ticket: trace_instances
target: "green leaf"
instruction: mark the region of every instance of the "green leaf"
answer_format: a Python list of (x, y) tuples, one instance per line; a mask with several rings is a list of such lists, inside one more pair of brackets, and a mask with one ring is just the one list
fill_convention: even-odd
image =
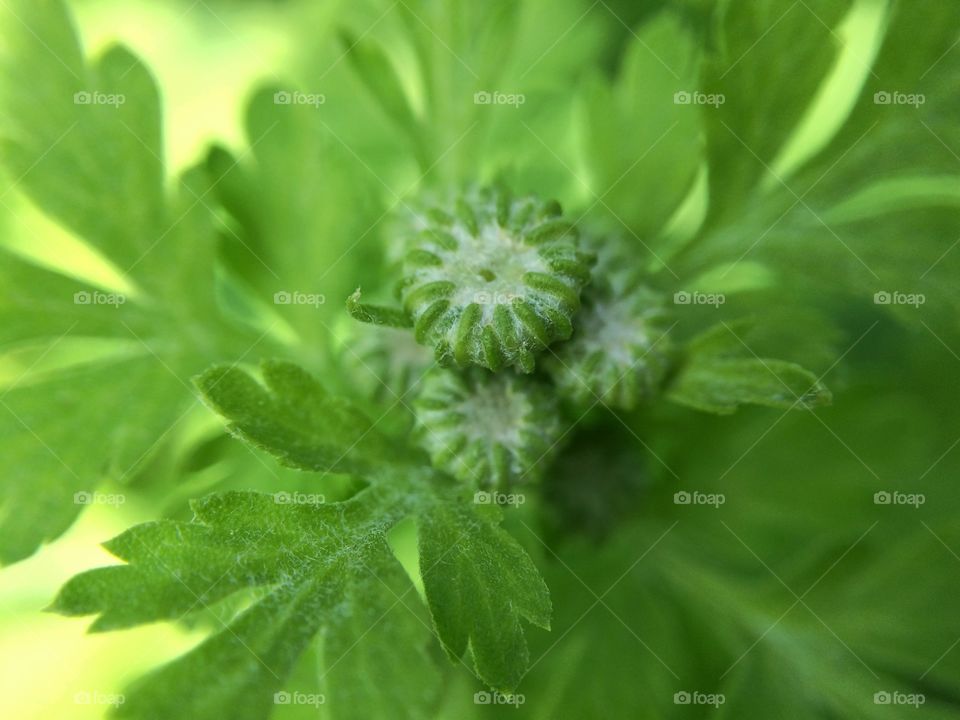
[(427, 170), (426, 151), (421, 126), (410, 104), (393, 64), (378, 44), (372, 40), (354, 36), (346, 31), (341, 31), (341, 41), (348, 59), (367, 89), (376, 100), (385, 114), (408, 136), (423, 170)]
[(685, 367), (668, 394), (669, 399), (704, 411), (722, 414), (733, 413), (741, 404), (754, 404), (787, 409), (810, 409), (830, 403), (830, 395), (813, 374), (790, 362), (767, 359), (724, 359), (706, 361), (701, 364), (692, 364)]
[[(892, 2), (877, 43), (880, 47), (875, 63), (858, 83), (841, 89), (855, 100), (849, 117), (827, 146), (784, 185), (774, 181), (768, 196), (754, 196), (747, 212), (729, 218), (730, 225), (716, 228), (688, 258), (702, 269), (734, 258), (760, 261), (779, 272), (780, 289), (792, 296), (813, 292), (820, 296), (844, 294), (870, 305), (876, 292), (924, 293), (924, 322), (952, 323), (960, 304), (955, 278), (960, 256), (951, 250), (960, 231), (956, 173), (960, 139), (954, 119), (960, 111), (960, 59), (954, 29), (960, 21), (960, 6), (924, 0), (913, 3)], [(912, 307), (890, 306), (889, 310), (923, 330)], [(884, 94), (900, 93), (901, 99), (884, 102)], [(920, 28), (929, 29), (917, 43)], [(745, 248), (743, 238), (756, 238)]]
[[(960, 633), (960, 620), (950, 604), (930, 604), (929, 597), (954, 597), (959, 590), (957, 500), (947, 488), (960, 458), (949, 454), (923, 479), (912, 468), (928, 468), (955, 440), (955, 382), (944, 395), (942, 377), (915, 372), (921, 369), (901, 356), (904, 386), (891, 390), (887, 372), (878, 373), (875, 383), (856, 382), (826, 417), (841, 443), (819, 424), (791, 414), (773, 427), (768, 413), (746, 413), (736, 419), (676, 412), (659, 439), (665, 444), (699, 450), (666, 456), (686, 488), (725, 495), (726, 503), (716, 508), (675, 504), (673, 482), (651, 487), (632, 508), (636, 520), (612, 524), (603, 543), (567, 535), (553, 547), (564, 562), (544, 565), (555, 608), (554, 633), (531, 638), (531, 655), (543, 658), (523, 681), (526, 698), (549, 698), (546, 714), (589, 718), (591, 705), (601, 696), (625, 716), (651, 720), (684, 716), (672, 701), (677, 690), (724, 694), (727, 701), (716, 710), (704, 707), (701, 716), (880, 720), (891, 716), (891, 708), (872, 702), (876, 692), (925, 693), (926, 699), (917, 716), (957, 718), (954, 684), (960, 657), (947, 650)], [(927, 495), (922, 506), (874, 504), (873, 492), (894, 487)], [(914, 353), (929, 356), (922, 367), (934, 369), (941, 361), (925, 347)], [(591, 693), (582, 693), (584, 676), (591, 677)], [(617, 470), (607, 459), (604, 471)], [(929, 394), (917, 390), (930, 382)], [(873, 477), (863, 461), (881, 476)]]
[(240, 590), (256, 588), (261, 596), (234, 617), (219, 621), (223, 628), (186, 654), (144, 677), (130, 688), (117, 716), (140, 719), (173, 717), (263, 719), (270, 715), (299, 656), (322, 634), (323, 661), (331, 688), (288, 688), (292, 691), (325, 696), (337, 718), (399, 717), (424, 719), (438, 689), (438, 677), (426, 652), (429, 630), (416, 613), (417, 593), (387, 544), (386, 533), (399, 519), (396, 503), (393, 511), (385, 511), (385, 498), (366, 491), (343, 503), (282, 503), (276, 495), (231, 491), (194, 502), (194, 521), (151, 523), (135, 527), (107, 544), (107, 548), (128, 564), (91, 570), (72, 579), (62, 590), (51, 609), (67, 615), (100, 614), (92, 629), (105, 630), (159, 620), (172, 620), (206, 608)]
[(687, 357), (668, 388), (667, 399), (702, 411), (728, 415), (745, 403), (785, 409), (811, 409), (831, 403), (832, 395), (815, 375), (794, 363), (755, 356), (737, 357), (753, 353), (729, 325), (721, 323), (689, 342)]
[(689, 190), (703, 157), (699, 114), (695, 107), (675, 103), (675, 94), (695, 90), (699, 56), (692, 35), (673, 14), (663, 13), (641, 27), (630, 44), (617, 81), (611, 88), (599, 78), (588, 87), (583, 100), (587, 122), (587, 160), (595, 180), (595, 190), (601, 200), (600, 209), (613, 214), (644, 239), (662, 228)]
[[(952, 120), (960, 109), (957, 68), (960, 63), (956, 30), (960, 20), (960, 5), (934, 0), (894, 1), (890, 5), (879, 52), (871, 71), (867, 73), (850, 116), (809, 173), (808, 184), (822, 178), (816, 195), (826, 201), (877, 180), (897, 175), (942, 174), (957, 172), (955, 154), (960, 146), (960, 133)], [(919, 105), (901, 101), (885, 103), (879, 93), (923, 96)]]
[[(960, 231), (960, 212), (957, 201), (957, 155), (960, 151), (960, 134), (955, 119), (960, 111), (960, 59), (954, 29), (960, 21), (960, 6), (928, 1), (893, 4), (876, 64), (858, 92), (849, 120), (827, 148), (791, 184), (792, 191), (770, 215), (732, 231), (738, 238), (760, 232), (763, 238), (752, 254), (793, 270), (784, 280), (823, 293), (844, 292), (870, 305), (876, 292), (923, 293), (926, 297), (923, 320), (929, 325), (954, 322), (960, 303), (955, 277), (960, 267), (960, 257), (952, 249)], [(893, 306), (886, 308), (925, 332), (912, 307)], [(917, 43), (919, 28), (930, 28)]]
[(718, 12), (718, 48), (705, 65), (702, 94), (723, 96), (723, 102), (703, 105), (703, 116), (706, 124), (710, 170), (711, 217), (718, 218), (745, 201), (750, 191), (766, 173), (821, 85), (838, 54), (838, 42), (833, 29), (850, 7), (850, 0), (810, 0), (796, 3), (791, 0), (771, 0), (762, 3), (724, 2)]
[[(275, 101), (276, 93), (293, 93), (291, 85), (256, 87), (243, 116), (248, 147), (235, 158), (222, 151), (210, 153), (206, 165), (212, 183), (211, 205), (216, 201), (235, 226), (222, 237), (221, 248), (231, 270), (240, 276), (256, 297), (293, 328), (299, 341), (296, 348), (302, 361), (316, 367), (326, 361), (334, 324), (342, 314), (340, 299), (356, 288), (356, 269), (370, 266), (370, 252), (361, 241), (374, 230), (384, 208), (367, 182), (370, 170), (357, 161), (351, 142), (345, 146), (341, 128), (334, 129), (333, 97), (326, 104), (282, 104)], [(277, 293), (304, 293), (316, 299), (317, 303), (278, 302)]]
[(69, 19), (60, 1), (34, 3), (17, 0), (0, 8), (3, 42), (0, 54), (0, 103), (6, 109), (0, 122), (3, 163), (20, 187), (46, 212), (126, 268), (136, 262), (155, 241), (164, 215), (163, 170), (158, 92), (150, 75), (138, 59), (122, 48), (112, 47), (91, 67), (84, 62)]
[(328, 472), (362, 472), (402, 456), (394, 444), (376, 429), (376, 424), (354, 405), (343, 399), (329, 396), (317, 380), (295, 364), (278, 361), (265, 361), (261, 368), (265, 385), (261, 385), (247, 373), (234, 367), (213, 367), (196, 379), (197, 386), (214, 409), (228, 420), (228, 429), (246, 441), (270, 453), (286, 465), (306, 470)]
[(489, 514), (452, 505), (437, 506), (420, 515), (420, 565), (428, 603), (438, 634), (448, 654), (455, 660), (463, 657), (468, 645), (478, 677), (498, 691), (514, 690), (527, 671), (529, 653), (520, 621), (521, 617), (542, 628), (549, 629), (551, 612), (549, 592), (532, 561), (516, 541), (497, 525), (496, 513)]
[[(17, 199), (17, 217), (6, 224), (0, 269), (0, 338), (4, 363), (13, 362), (19, 352), (55, 360), (56, 371), (40, 374), (28, 362), (4, 380), (0, 408), (0, 452), (10, 462), (0, 484), (0, 563), (25, 558), (42, 542), (60, 534), (84, 506), (84, 495), (104, 482), (134, 479), (196, 403), (188, 379), (214, 362), (234, 360), (255, 349), (262, 337), (228, 323), (219, 313), (213, 290), (214, 231), (210, 212), (201, 200), (210, 190), (203, 175), (189, 171), (165, 197), (158, 91), (143, 65), (125, 50), (115, 47), (93, 64), (86, 63), (62, 2), (11, 0), (0, 8), (0, 164), (9, 182), (7, 206)], [(84, 245), (108, 270), (98, 274), (68, 264), (53, 237), (57, 234)], [(35, 216), (48, 225), (42, 235), (20, 215)], [(88, 356), (72, 352), (81, 343), (95, 350)], [(97, 430), (96, 452), (85, 431)]]

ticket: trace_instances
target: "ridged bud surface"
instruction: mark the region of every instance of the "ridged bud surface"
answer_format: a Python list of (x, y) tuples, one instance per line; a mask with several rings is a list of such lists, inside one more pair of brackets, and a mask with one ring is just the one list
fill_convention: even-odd
[(536, 481), (557, 451), (562, 432), (558, 402), (550, 388), (533, 379), (521, 377), (511, 372), (493, 374), (478, 369), (462, 373), (437, 368), (423, 380), (421, 392), (415, 404), (418, 428), (422, 443), (431, 456), (434, 466), (463, 481), (478, 487), (505, 489)]
[(571, 339), (554, 348), (546, 366), (561, 396), (586, 409), (599, 401), (615, 409), (631, 410), (655, 394), (663, 381), (669, 362), (670, 343), (665, 334), (667, 327), (664, 297), (643, 284), (638, 273), (628, 270), (636, 266), (620, 239), (610, 238), (604, 240), (606, 247), (597, 247), (599, 278), (584, 291), (583, 306), (574, 319), (575, 331)]
[(534, 371), (537, 355), (553, 342), (571, 337), (573, 317), (580, 305), (580, 291), (590, 278), (591, 257), (577, 249), (578, 233), (568, 220), (563, 219), (559, 204), (530, 197), (513, 197), (501, 187), (468, 192), (446, 207), (430, 207), (417, 216), (418, 230), (407, 246), (400, 289), (404, 309), (413, 321), (417, 341), (433, 348), (440, 364), (462, 367), (479, 366), (495, 371), (510, 366), (527, 373)]

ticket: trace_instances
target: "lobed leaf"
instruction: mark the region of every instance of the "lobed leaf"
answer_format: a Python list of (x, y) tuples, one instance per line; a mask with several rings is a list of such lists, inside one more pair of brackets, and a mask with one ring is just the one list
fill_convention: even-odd
[(318, 382), (296, 364), (278, 361), (264, 361), (262, 371), (265, 385), (261, 385), (246, 372), (234, 367), (213, 367), (196, 379), (198, 388), (213, 408), (228, 420), (228, 428), (244, 440), (272, 454), (284, 464), (304, 470), (328, 472), (361, 472), (399, 457), (397, 449), (356, 406), (340, 398), (330, 397)]
[(497, 525), (497, 518), (456, 505), (434, 506), (420, 515), (420, 563), (427, 600), (440, 639), (452, 659), (461, 658), (469, 647), (477, 675), (490, 686), (502, 691), (511, 691), (517, 687), (527, 670), (529, 653), (520, 622), (521, 618), (548, 630), (550, 625), (551, 605), (547, 588), (530, 558), (515, 540)]
[[(438, 678), (426, 651), (428, 627), (408, 605), (418, 602), (411, 583), (386, 542), (386, 533), (399, 517), (384, 506), (385, 497), (366, 492), (339, 504), (284, 504), (271, 494), (231, 492), (210, 496), (195, 503), (194, 521), (154, 523), (134, 528), (106, 545), (129, 564), (97, 569), (74, 578), (57, 597), (53, 609), (68, 615), (100, 614), (93, 627), (96, 631), (178, 617), (206, 608), (240, 590), (259, 587), (263, 593), (236, 616), (218, 619), (222, 628), (186, 654), (132, 684), (118, 717), (141, 718), (191, 717), (197, 720), (226, 717), (260, 720), (270, 715), (295, 664), (319, 633), (323, 633), (323, 663), (331, 677), (328, 703), (339, 718), (380, 717), (389, 709), (394, 718), (425, 718), (438, 689)], [(320, 696), (324, 687), (294, 689)]]
[(831, 403), (832, 395), (815, 375), (794, 363), (748, 355), (751, 351), (728, 325), (721, 324), (706, 331), (689, 343), (687, 357), (673, 379), (667, 393), (667, 399), (707, 412), (729, 414), (745, 403), (785, 409), (797, 408), (809, 410)]

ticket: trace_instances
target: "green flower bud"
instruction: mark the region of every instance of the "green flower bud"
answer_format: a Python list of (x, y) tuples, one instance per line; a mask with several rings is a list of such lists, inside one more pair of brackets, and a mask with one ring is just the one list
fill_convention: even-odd
[(472, 486), (504, 489), (537, 480), (557, 451), (562, 433), (558, 404), (550, 388), (535, 379), (521, 377), (511, 372), (493, 374), (477, 369), (463, 373), (436, 368), (422, 380), (422, 390), (414, 405), (419, 435), (435, 466)]
[(666, 320), (667, 312), (663, 296), (642, 283), (637, 273), (621, 270), (637, 265), (626, 258), (619, 243), (605, 240), (609, 249), (598, 249), (599, 265), (607, 271), (585, 290), (582, 307), (574, 321), (576, 329), (571, 340), (557, 347), (545, 365), (562, 395), (584, 409), (601, 402), (615, 409), (630, 410), (654, 395), (661, 385), (669, 365), (669, 341)]
[(481, 366), (494, 371), (513, 366), (526, 373), (534, 371), (535, 356), (555, 341), (571, 337), (573, 316), (579, 307), (581, 289), (590, 279), (591, 257), (577, 249), (578, 235), (574, 225), (561, 217), (560, 205), (530, 197), (514, 198), (502, 187), (471, 191), (445, 207), (431, 206), (415, 217), (416, 233), (406, 248), (400, 292), (404, 310), (413, 322), (416, 341), (432, 347), (440, 364), (463, 367)]

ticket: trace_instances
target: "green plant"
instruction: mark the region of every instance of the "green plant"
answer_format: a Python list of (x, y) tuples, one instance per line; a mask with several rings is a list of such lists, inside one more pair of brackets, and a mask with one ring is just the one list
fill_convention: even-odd
[(416, 239), (397, 238), (396, 243), (410, 245), (403, 258), (403, 276), (398, 282), (405, 313), (363, 308), (356, 293), (349, 305), (357, 319), (378, 324), (413, 325), (418, 342), (434, 346), (440, 364), (477, 365), (493, 370), (513, 365), (530, 374), (535, 366), (535, 354), (558, 339), (568, 339), (572, 331), (572, 317), (579, 305), (579, 291), (590, 279), (589, 258), (576, 250), (576, 228), (562, 217), (558, 203), (543, 203), (532, 197), (514, 199), (504, 188), (492, 188), (461, 194), (447, 210), (433, 206), (411, 220), (410, 234)]
[[(955, 383), (915, 342), (914, 306), (871, 298), (913, 289), (931, 310), (922, 323), (954, 338), (958, 174), (941, 146), (957, 147), (958, 8), (942, 2), (683, 3), (674, 11), (652, 2), (612, 77), (601, 71), (603, 21), (573, 2), (399, 3), (394, 26), (409, 64), (361, 30), (374, 3), (339, 12), (325, 38), (340, 38), (346, 63), (329, 79), (329, 114), (277, 83), (256, 91), (245, 119), (250, 146), (240, 155), (218, 145), (167, 188), (157, 85), (135, 57), (117, 47), (88, 62), (61, 2), (9, 0), (0, 5), (0, 97), (3, 162), (27, 208), (95, 249), (96, 271), (65, 267), (11, 244), (1, 266), (3, 335), (16, 376), (5, 393), (2, 560), (17, 561), (66, 529), (81, 507), (68, 498), (97, 479), (157, 503), (156, 520), (134, 526), (104, 545), (122, 563), (79, 573), (65, 584), (50, 609), (67, 616), (94, 616), (93, 632), (168, 620), (210, 627), (206, 640), (132, 684), (116, 714), (136, 718), (259, 718), (285, 713), (283, 692), (309, 687), (337, 718), (466, 717), (497, 697), (543, 717), (666, 717), (696, 688), (733, 717), (873, 717), (888, 686), (930, 698), (929, 717), (957, 718), (956, 656), (937, 659), (944, 631), (959, 631), (954, 613), (930, 608), (928, 597), (953, 597), (959, 576), (949, 556), (917, 585), (903, 586), (915, 557), (957, 545), (950, 501), (925, 509), (923, 525), (894, 516), (875, 546), (865, 497), (896, 477), (918, 476), (952, 440), (938, 415), (956, 422)], [(882, 320), (885, 346), (904, 346), (890, 371), (859, 346)], [(224, 473), (187, 505), (173, 489), (216, 465)], [(875, 94), (911, 87), (928, 100), (911, 108), (871, 100)], [(839, 383), (837, 415), (824, 377), (850, 354), (851, 371)], [(840, 436), (838, 426), (882, 459), (883, 478)], [(934, 493), (952, 458), (917, 479), (917, 492)], [(846, 586), (830, 572), (850, 554), (855, 582)], [(576, 27), (561, 58), (550, 52), (566, 26)], [(900, 411), (915, 424), (908, 433), (885, 422)], [(510, 107), (486, 107), (498, 86)], [(819, 133), (797, 121), (809, 108)], [(237, 442), (224, 444), (217, 415)], [(889, 400), (895, 377), (905, 398)], [(731, 505), (719, 523), (706, 513)]]

